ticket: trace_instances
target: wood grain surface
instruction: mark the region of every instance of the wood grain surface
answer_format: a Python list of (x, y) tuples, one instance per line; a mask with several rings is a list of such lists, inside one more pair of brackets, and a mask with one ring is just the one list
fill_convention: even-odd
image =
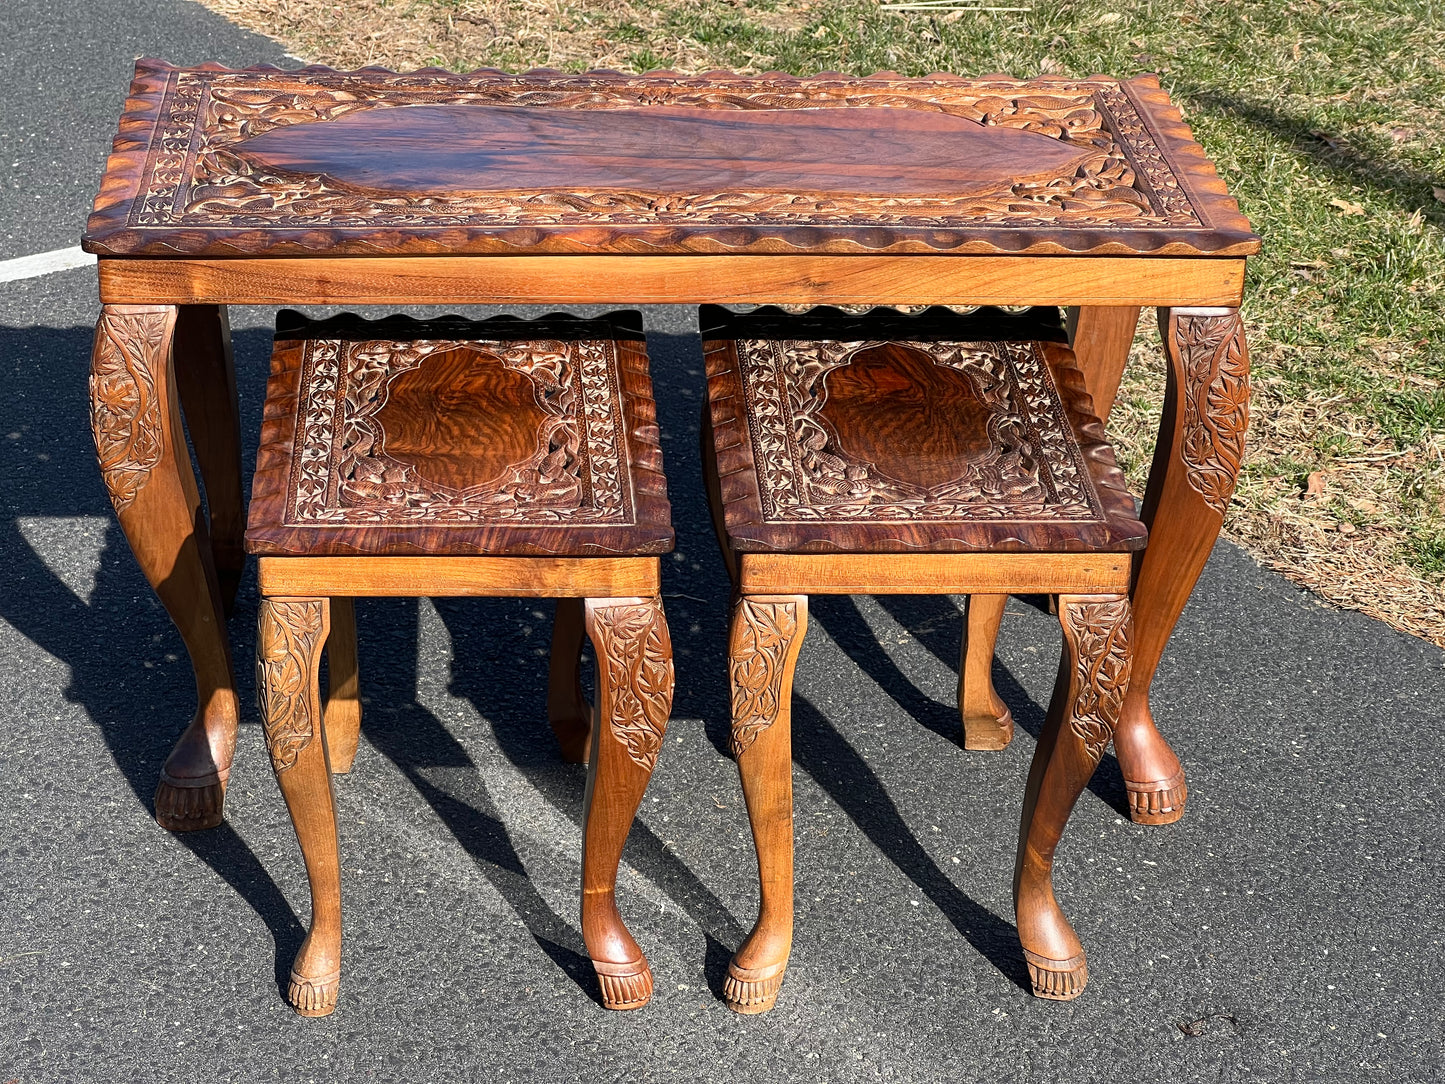
[(1242, 255), (1258, 250), (1258, 240), (1156, 79), (957, 77), (760, 76), (534, 72), (417, 72), (187, 68), (141, 59), (84, 242), (99, 254), (186, 256), (756, 252), (1040, 253)]
[(793, 319), (768, 310), (742, 316), (708, 306), (701, 312), (718, 480), (729, 544), (737, 552), (1073, 552), (1141, 549), (1146, 537), (1072, 357), (1056, 321), (1036, 316), (1011, 320), (996, 314), (965, 317), (933, 310), (918, 317), (847, 317), (817, 313)]
[(270, 555), (633, 555), (669, 551), (672, 535), (640, 315), (631, 311), (588, 321), (560, 315), (526, 322), (510, 318), (365, 321), (349, 315), (311, 324), (292, 312), (281, 314), (247, 533), (250, 551)]

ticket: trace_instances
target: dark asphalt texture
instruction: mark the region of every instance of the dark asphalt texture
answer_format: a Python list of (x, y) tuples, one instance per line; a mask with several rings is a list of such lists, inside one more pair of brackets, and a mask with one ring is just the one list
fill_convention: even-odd
[[(1021, 726), (1004, 753), (965, 753), (952, 703), (960, 623), (954, 599), (816, 599), (796, 684), (797, 935), (788, 980), (772, 1014), (739, 1019), (718, 1000), (724, 965), (755, 914), (755, 866), (734, 768), (726, 756), (725, 579), (708, 529), (695, 438), (702, 363), (689, 309), (649, 309), (650, 342), (679, 541), (663, 580), (680, 676), (674, 721), (619, 879), (622, 907), (658, 978), (653, 1004), (625, 1016), (599, 1008), (576, 921), (583, 770), (558, 763), (542, 711), (549, 611), (529, 601), (365, 600), (359, 607), (366, 721), (355, 773), (339, 781), (347, 943), (340, 1009), (324, 1021), (296, 1018), (281, 993), (309, 908), (299, 852), (264, 753), (249, 662), (257, 597), (248, 577), (231, 630), (246, 713), (224, 827), (172, 836), (149, 817), (157, 770), (194, 704), (184, 649), (115, 526), (89, 446), (84, 379), (96, 301), (93, 269), (0, 286), (0, 1049), (0, 1082), (305, 1080), (1380, 1081), (1442, 1080), (1441, 870), (1442, 653), (1359, 615), (1334, 611), (1221, 542), (1183, 619), (1154, 687), (1156, 714), (1190, 773), (1190, 810), (1179, 825), (1148, 829), (1127, 822), (1117, 762), (1107, 755), (1062, 845), (1056, 886), (1090, 954), (1091, 986), (1075, 1003), (1042, 1002), (1028, 995), (1008, 897), (1018, 806), (1058, 655), (1056, 621), (1024, 599), (1010, 602), (995, 675)], [(136, 56), (280, 62), (281, 49), (181, 0), (5, 2), (0, 23), (11, 78), (3, 85), (3, 259), (76, 243)], [(254, 455), (272, 312), (233, 312), (248, 456)]]

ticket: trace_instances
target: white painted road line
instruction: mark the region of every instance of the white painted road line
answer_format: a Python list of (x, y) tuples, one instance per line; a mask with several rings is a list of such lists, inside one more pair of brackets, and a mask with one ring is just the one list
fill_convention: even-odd
[(0, 261), (0, 283), (27, 279), (96, 263), (96, 256), (82, 251), (79, 246), (29, 256)]

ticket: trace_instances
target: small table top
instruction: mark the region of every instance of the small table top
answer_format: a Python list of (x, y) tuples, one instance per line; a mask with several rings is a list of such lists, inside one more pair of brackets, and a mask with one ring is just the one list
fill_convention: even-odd
[(113, 256), (240, 256), (769, 253), (1249, 255), (1260, 243), (1155, 78), (926, 78), (704, 74), (529, 73), (304, 69), (183, 67), (142, 59), (83, 243), (86, 251)]

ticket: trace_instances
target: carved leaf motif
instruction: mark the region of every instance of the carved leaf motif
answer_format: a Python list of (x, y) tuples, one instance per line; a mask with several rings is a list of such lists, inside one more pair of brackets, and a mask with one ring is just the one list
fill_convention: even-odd
[(1078, 694), (1070, 721), (1071, 730), (1083, 741), (1086, 754), (1094, 765), (1098, 763), (1113, 736), (1128, 686), (1130, 667), (1131, 608), (1126, 598), (1108, 600), (1068, 602), (1063, 620), (1074, 637)]
[(100, 468), (117, 514), (131, 506), (164, 453), (161, 408), (155, 385), (161, 352), (169, 348), (169, 337), (174, 315), (172, 310), (157, 309), (137, 312), (103, 312), (98, 324), (89, 379), (92, 429)]
[(1184, 417), (1181, 451), (1188, 483), (1222, 517), (1233, 494), (1244, 453), (1250, 392), (1249, 365), (1242, 321), (1238, 313), (1212, 316), (1180, 314), (1174, 316), (1174, 348), (1179, 352), (1184, 373), (1183, 401)]
[[(287, 502), (288, 523), (367, 524), (472, 521), (625, 524), (633, 521), (633, 506), (622, 457), (626, 444), (615, 376), (616, 352), (612, 342), (411, 340), (403, 342), (312, 340), (306, 344), (306, 398), (298, 407), (294, 470)], [(535, 452), (486, 485), (456, 491), (419, 477), (414, 465), (388, 455), (377, 415), (385, 408), (392, 380), (421, 366), (430, 357), (462, 346), (488, 353), (532, 381), (538, 407), (546, 420), (537, 432)]]
[[(1112, 81), (1059, 82), (1045, 94), (995, 82), (923, 85), (906, 81), (811, 80), (801, 85), (742, 78), (728, 82), (595, 79), (587, 76), (523, 78), (335, 73), (181, 72), (163, 107), (160, 149), (130, 223), (135, 226), (466, 226), (590, 224), (643, 225), (652, 224), (783, 225), (849, 221), (902, 226), (1199, 226), (1201, 222), (1125, 90)], [(237, 150), (238, 145), (281, 127), (355, 118), (362, 111), (412, 106), (438, 108), (481, 105), (548, 110), (771, 110), (875, 108), (932, 112), (1055, 139), (1069, 152), (1056, 174), (1005, 178), (981, 191), (917, 197), (764, 191), (746, 186), (728, 191), (649, 191), (626, 185), (588, 190), (532, 186), (501, 193), (371, 193), (332, 181), (323, 171), (282, 171)]]
[(764, 730), (773, 724), (781, 707), (781, 688), (787, 654), (797, 633), (797, 604), (793, 602), (761, 602), (744, 597), (739, 602), (738, 619), (734, 621), (729, 652), (732, 694), (732, 724), (731, 749), (735, 757), (741, 756)]
[(323, 600), (277, 601), (263, 598), (258, 617), (257, 686), (261, 712), (273, 765), (278, 773), (289, 769), (314, 737), (316, 721), (312, 716), (312, 679), (316, 671), (324, 624)]
[(1027, 342), (901, 342), (897, 344), (927, 356), (934, 364), (966, 375), (986, 416), (988, 454), (961, 461), (958, 477), (932, 487), (900, 481), (849, 455), (838, 443), (826, 416), (828, 376), (884, 342), (739, 340), (737, 349), (748, 406), (748, 422), (755, 445), (765, 519), (771, 522), (853, 519), (881, 521), (990, 519), (1095, 520), (1102, 514), (1100, 502), (1069, 430), (1069, 423), (1038, 344)]
[(604, 717), (609, 720), (612, 733), (625, 746), (632, 761), (650, 772), (654, 769), (670, 714), (674, 683), (674, 673), (670, 638), (660, 599), (653, 602), (605, 607), (594, 610), (595, 645), (599, 666), (605, 668), (607, 695), (599, 706)]

